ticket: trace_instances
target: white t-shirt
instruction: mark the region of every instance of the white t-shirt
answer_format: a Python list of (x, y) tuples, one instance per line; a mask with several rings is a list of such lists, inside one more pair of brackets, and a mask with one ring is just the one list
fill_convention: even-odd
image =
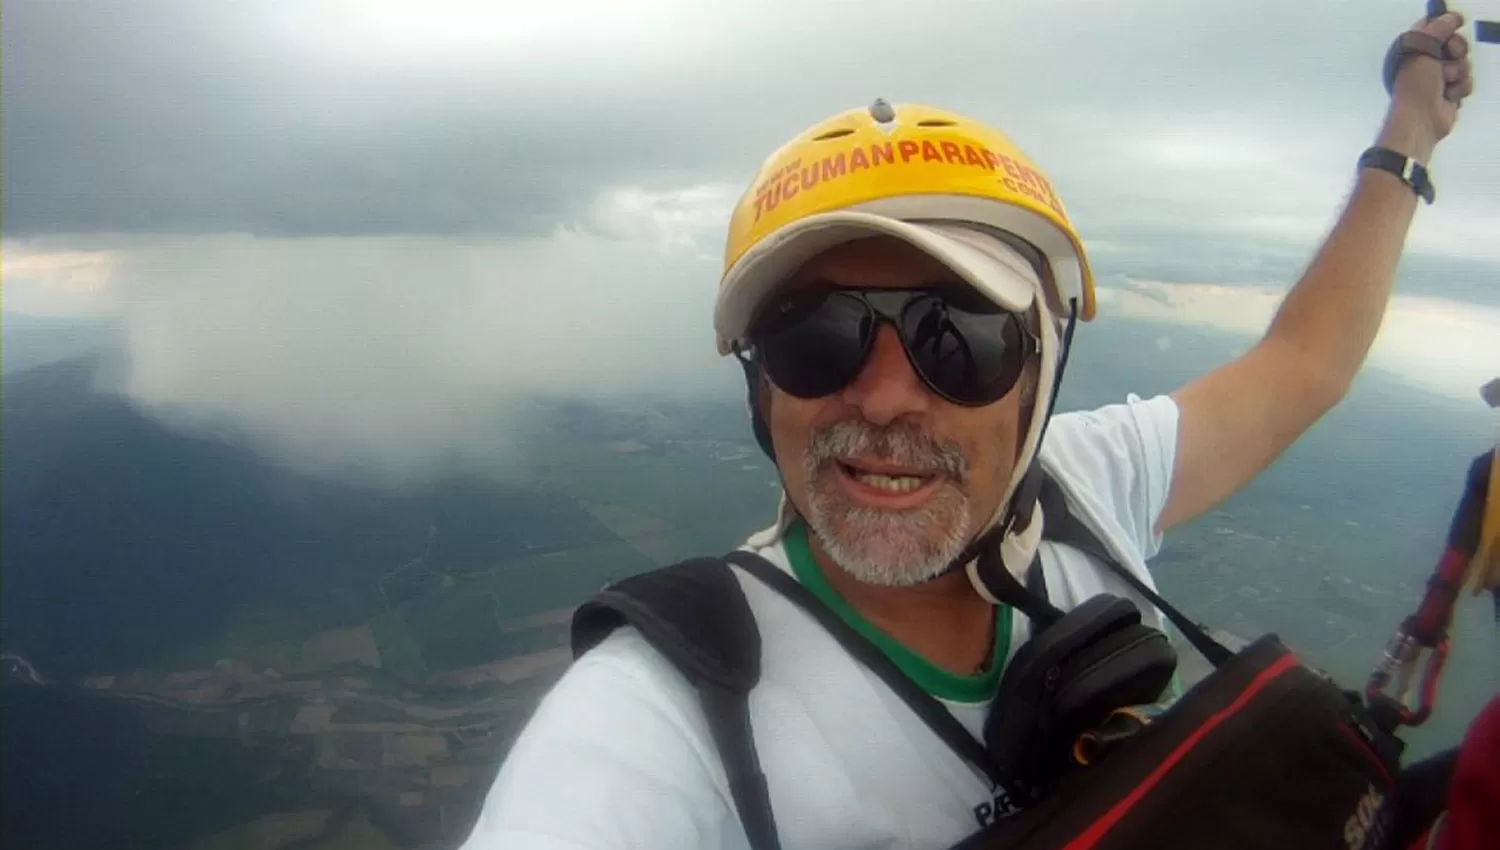
[[(541, 703), (503, 764), (465, 849), (582, 850), (749, 850), (694, 689), (636, 631), (620, 629), (572, 665)], [(852, 659), (811, 617), (760, 583), (736, 570), (763, 637), (762, 679), (749, 698), (754, 734), (783, 850), (829, 850), (833, 848), (947, 848), (974, 832), (1004, 804), (983, 776), (956, 755), (880, 678)], [(1042, 461), (1068, 493), (1071, 509), (1097, 533), (1121, 563), (1150, 584), (1145, 562), (1160, 548), (1155, 523), (1167, 500), (1176, 448), (1178, 409), (1167, 395), (1144, 401), (1132, 396), (1123, 404), (1053, 417), (1043, 444)], [(1068, 547), (1043, 542), (1041, 556), (1051, 602), (1065, 610), (1102, 591), (1137, 599), (1149, 624), (1161, 628), (1160, 617), (1119, 579)], [(988, 703), (943, 701), (962, 724), (979, 738)], [(779, 543), (754, 551), (790, 572), (785, 548)], [(1012, 654), (1028, 635), (1024, 616), (1013, 616)]]

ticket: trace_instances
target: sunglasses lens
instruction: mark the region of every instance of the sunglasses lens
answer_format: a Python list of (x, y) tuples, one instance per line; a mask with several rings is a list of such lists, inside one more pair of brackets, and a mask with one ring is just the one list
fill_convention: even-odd
[(863, 302), (851, 295), (823, 290), (806, 290), (793, 293), (771, 305), (759, 321), (754, 335), (761, 359), (770, 379), (785, 392), (803, 398), (815, 398), (833, 394), (855, 378), (864, 359), (873, 328), (873, 317)]
[(791, 293), (769, 307), (757, 322), (753, 335), (769, 378), (784, 391), (801, 398), (817, 398), (835, 393), (857, 377), (874, 337), (876, 313), (899, 320), (901, 334), (915, 368), (932, 389), (954, 403), (975, 406), (993, 403), (1006, 395), (1015, 385), (1028, 354), (1019, 318), (969, 289), (954, 287), (936, 291), (810, 289)]
[(1003, 398), (1014, 386), (1021, 373), (1026, 357), (1022, 332), (1018, 317), (976, 294), (957, 293), (941, 297), (930, 295), (913, 300), (902, 313), (902, 329), (913, 363), (932, 388), (956, 403), (970, 405), (988, 404)]

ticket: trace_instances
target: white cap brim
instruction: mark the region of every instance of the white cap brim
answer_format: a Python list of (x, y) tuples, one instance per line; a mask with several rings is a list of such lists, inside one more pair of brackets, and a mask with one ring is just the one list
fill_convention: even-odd
[(1024, 256), (1001, 239), (978, 230), (954, 224), (934, 222), (914, 223), (871, 213), (846, 210), (807, 217), (763, 240), (738, 260), (721, 283), (714, 319), (721, 354), (729, 354), (731, 343), (743, 341), (758, 309), (793, 273), (816, 256), (840, 244), (874, 236), (890, 236), (909, 243), (948, 267), (953, 273), (1005, 309), (1020, 313), (1030, 309), (1043, 287), (1036, 270)]

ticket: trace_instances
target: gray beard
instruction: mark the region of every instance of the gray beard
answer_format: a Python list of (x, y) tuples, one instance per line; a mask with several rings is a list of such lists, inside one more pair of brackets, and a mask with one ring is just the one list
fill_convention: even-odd
[[(936, 578), (961, 554), (967, 543), (970, 515), (967, 498), (957, 497), (954, 505), (929, 505), (914, 511), (886, 511), (844, 504), (842, 497), (830, 497), (815, 489), (809, 499), (809, 515), (806, 520), (827, 554), (839, 567), (861, 582), (885, 587), (911, 587)], [(940, 502), (958, 494), (944, 493), (934, 497)]]
[[(955, 445), (943, 443), (913, 428), (898, 426), (879, 428), (861, 420), (842, 421), (812, 436), (804, 460), (809, 487), (807, 523), (830, 558), (844, 571), (866, 584), (891, 587), (911, 587), (941, 575), (967, 546), (971, 517), (969, 500), (958, 485), (967, 480), (967, 461)], [(835, 461), (870, 453), (913, 468), (940, 471), (950, 479), (923, 507), (909, 511), (888, 511), (851, 504), (836, 479)]]

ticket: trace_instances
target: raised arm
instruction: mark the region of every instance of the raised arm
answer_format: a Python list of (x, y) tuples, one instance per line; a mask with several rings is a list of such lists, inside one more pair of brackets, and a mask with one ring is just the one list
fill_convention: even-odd
[[(1337, 223), (1279, 309), (1264, 337), (1243, 356), (1177, 390), (1173, 395), (1180, 408), (1178, 449), (1170, 495), (1157, 525), (1160, 531), (1195, 517), (1233, 493), (1271, 463), (1346, 394), (1379, 329), (1392, 288), (1396, 268), (1419, 198), (1398, 175), (1372, 168), (1360, 168), (1350, 198)], [(1453, 128), (1460, 103), (1472, 90), (1467, 40), (1456, 34), (1464, 21), (1458, 13), (1448, 13), (1412, 27), (1444, 43), (1452, 58), (1443, 62), (1421, 55), (1407, 59), (1396, 76), (1389, 112), (1374, 143), (1427, 164), (1435, 147)]]

